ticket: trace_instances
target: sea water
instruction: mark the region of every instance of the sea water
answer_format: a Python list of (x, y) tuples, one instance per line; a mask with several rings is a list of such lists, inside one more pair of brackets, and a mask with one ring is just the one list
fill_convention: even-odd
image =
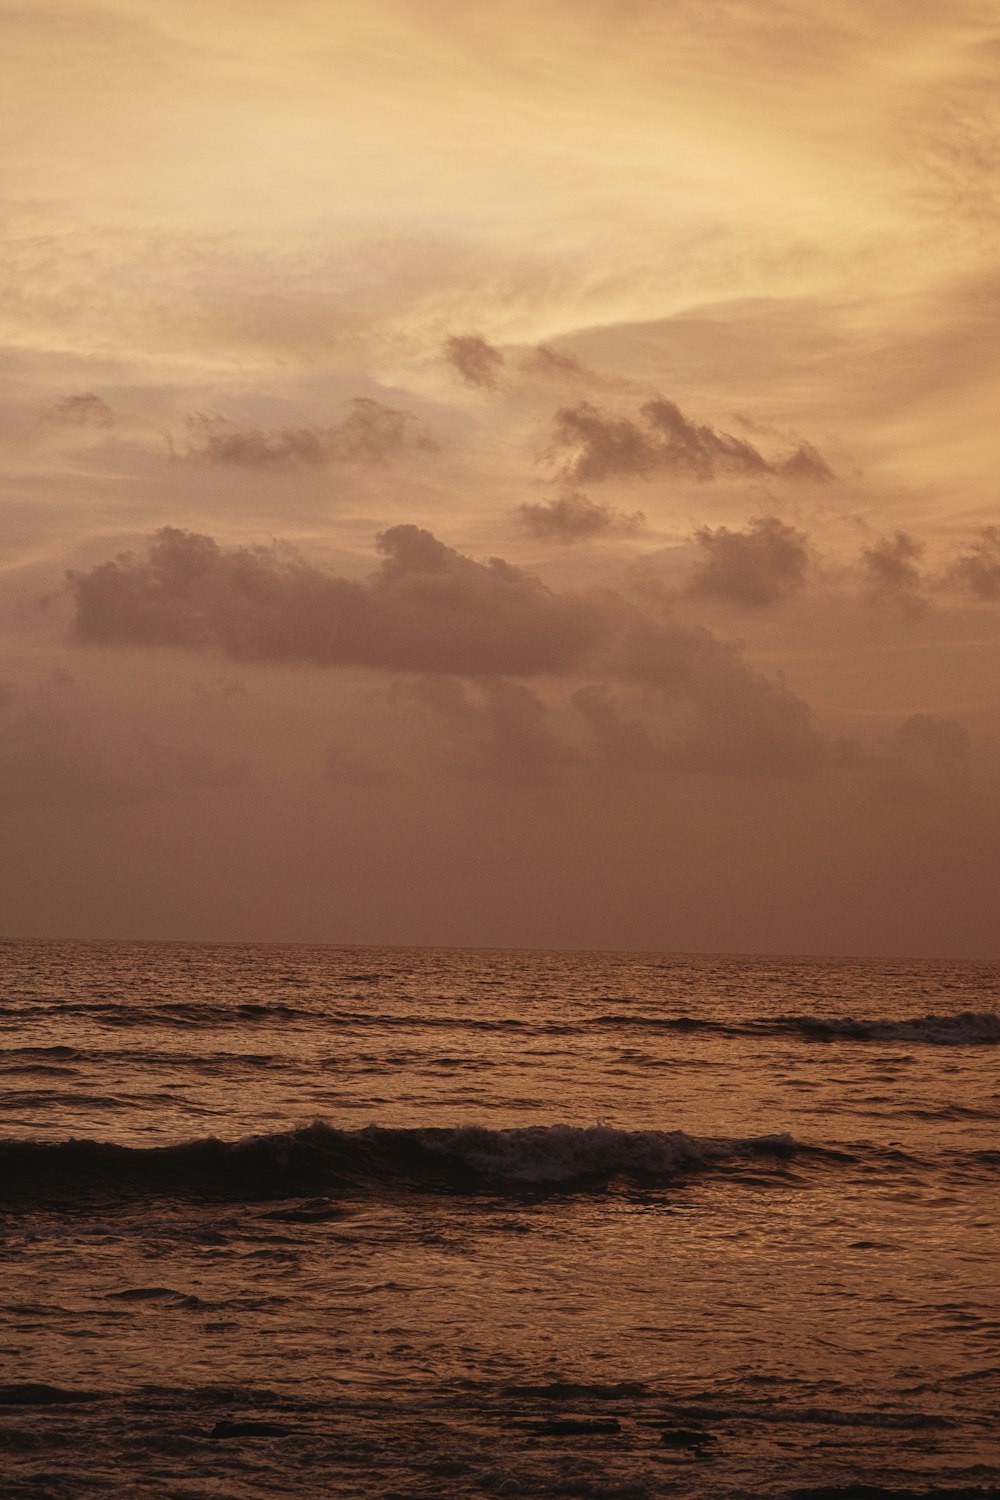
[(0, 1493), (6, 1497), (371, 1497), (576, 1496), (604, 1500), (665, 1496), (998, 1493), (1000, 1169), (1000, 967), (991, 964), (410, 949), (12, 942), (0, 945)]

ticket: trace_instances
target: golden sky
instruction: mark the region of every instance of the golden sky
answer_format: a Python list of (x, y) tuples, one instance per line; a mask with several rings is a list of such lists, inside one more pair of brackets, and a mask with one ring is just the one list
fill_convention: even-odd
[(955, 954), (996, 952), (1000, 772), (1000, 499), (996, 484), (1000, 3), (782, 3), (778, 0), (500, 0), (488, 7), (420, 1), (117, 0), (0, 5), (4, 84), (0, 449), (0, 792), (10, 824), (3, 929), (21, 933)]

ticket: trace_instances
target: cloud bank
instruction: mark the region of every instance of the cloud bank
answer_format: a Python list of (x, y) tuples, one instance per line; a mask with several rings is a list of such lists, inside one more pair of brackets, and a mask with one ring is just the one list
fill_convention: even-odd
[[(630, 735), (647, 760), (677, 770), (786, 775), (803, 774), (841, 756), (815, 728), (808, 705), (787, 688), (752, 669), (739, 648), (676, 619), (660, 604), (641, 606), (610, 592), (561, 595), (524, 571), (496, 558), (481, 563), (463, 555), (414, 525), (400, 525), (378, 536), (381, 566), (364, 581), (324, 573), (288, 547), (223, 548), (211, 537), (165, 527), (144, 554), (128, 553), (69, 577), (75, 602), (74, 633), (81, 644), (216, 649), (237, 660), (364, 668), (423, 676), (420, 695), (466, 728), (488, 726), (494, 774), (507, 746), (523, 780), (533, 752), (549, 767), (571, 764), (573, 753), (556, 748), (525, 685), (498, 679), (563, 677), (591, 683), (576, 706), (605, 750)], [(478, 700), (472, 707), (457, 677), (475, 681)], [(634, 728), (624, 728), (618, 716), (635, 708), (639, 715)]]
[(194, 648), (216, 646), (233, 658), (262, 661), (295, 661), (327, 666), (359, 666), (400, 671), (522, 675), (564, 671), (584, 659), (608, 631), (607, 609), (583, 596), (558, 596), (524, 571), (495, 558), (481, 564), (456, 552), (416, 525), (398, 525), (378, 535), (382, 564), (365, 582), (327, 575), (284, 546), (224, 549), (210, 536), (162, 528), (144, 557), (129, 552), (70, 579), (76, 602), (75, 633), (79, 641), (104, 645), (157, 645)]

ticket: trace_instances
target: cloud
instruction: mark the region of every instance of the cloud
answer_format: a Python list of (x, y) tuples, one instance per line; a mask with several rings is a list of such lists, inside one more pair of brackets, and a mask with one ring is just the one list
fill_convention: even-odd
[(446, 359), (467, 384), (490, 390), (495, 389), (505, 362), (502, 352), (490, 343), (481, 334), (454, 335), (446, 341), (444, 348)]
[(967, 552), (956, 561), (952, 569), (952, 577), (983, 600), (994, 601), (1000, 599), (1000, 526), (992, 525), (983, 528)]
[(662, 702), (682, 709), (668, 720), (672, 733), (661, 745), (661, 754), (673, 769), (783, 776), (802, 775), (852, 758), (850, 747), (828, 741), (815, 727), (809, 705), (789, 689), (783, 680), (771, 680), (749, 666), (737, 645), (721, 641), (705, 628), (687, 626), (667, 615), (634, 617), (618, 643), (611, 661), (611, 674), (619, 681), (653, 693)]
[(326, 467), (338, 463), (380, 464), (416, 451), (434, 451), (437, 446), (411, 413), (385, 405), (369, 397), (353, 398), (344, 419), (333, 427), (290, 427), (268, 430), (239, 427), (218, 414), (196, 414), (189, 418), (189, 441), (185, 457), (211, 464), (271, 470)]
[(784, 688), (746, 670), (728, 681), (693, 678), (664, 692), (664, 702), (658, 707), (641, 698), (610, 690), (607, 685), (589, 685), (573, 694), (573, 705), (589, 723), (599, 755), (613, 775), (686, 773), (792, 779), (813, 775), (822, 768), (851, 761), (852, 747), (829, 743), (815, 730), (808, 705)]
[(51, 419), (65, 425), (109, 428), (115, 424), (115, 415), (112, 409), (102, 398), (91, 392), (69, 395), (57, 402), (51, 411)]
[(922, 713), (907, 718), (888, 739), (882, 763), (885, 790), (896, 800), (925, 802), (930, 798), (964, 793), (968, 789), (970, 772), (970, 736), (966, 728), (953, 719)]
[(650, 729), (637, 718), (624, 719), (622, 704), (606, 685), (589, 684), (573, 693), (571, 704), (586, 721), (591, 729), (600, 758), (619, 773), (633, 774), (637, 772), (663, 771), (667, 758), (664, 748), (656, 743)]
[(524, 528), (538, 540), (569, 544), (607, 534), (633, 535), (643, 528), (645, 518), (642, 512), (636, 511), (630, 515), (614, 509), (608, 505), (595, 502), (580, 492), (572, 491), (548, 503), (525, 503), (518, 507), (516, 512)]
[(862, 553), (861, 564), (869, 597), (875, 602), (888, 602), (897, 604), (905, 613), (914, 616), (925, 611), (928, 606), (923, 590), (923, 580), (918, 564), (925, 550), (924, 545), (905, 531), (897, 531), (891, 536), (881, 538)]
[(144, 558), (130, 552), (69, 579), (76, 599), (75, 634), (80, 641), (106, 645), (119, 644), (218, 647), (235, 659), (283, 660), (408, 671), (522, 675), (567, 670), (591, 652), (607, 629), (606, 608), (579, 596), (556, 596), (534, 577), (496, 558), (483, 563), (464, 557), (414, 525), (400, 525), (379, 535), (382, 565), (366, 582), (326, 575), (283, 546), (223, 549), (210, 537), (168, 528), (160, 530)]
[(750, 442), (686, 418), (674, 402), (658, 396), (642, 405), (638, 419), (604, 412), (588, 401), (560, 409), (556, 414), (554, 451), (565, 455), (564, 469), (569, 478), (582, 482), (622, 478), (648, 478), (655, 474), (677, 474), (705, 482), (726, 474), (749, 476), (778, 475), (792, 478), (827, 479), (832, 474), (814, 447), (803, 445), (781, 461), (770, 461)]
[[(234, 659), (368, 668), (415, 674), (421, 685), (410, 690), (452, 723), (471, 747), (469, 763), (488, 775), (524, 783), (552, 776), (573, 762), (576, 752), (551, 736), (538, 695), (510, 678), (570, 678), (571, 687), (615, 688), (622, 714), (635, 710), (649, 744), (644, 760), (664, 770), (796, 777), (844, 760), (843, 747), (832, 745), (815, 729), (809, 707), (782, 682), (767, 679), (748, 664), (739, 647), (677, 620), (656, 599), (639, 606), (608, 592), (585, 596), (553, 592), (531, 575), (498, 559), (477, 563), (414, 525), (400, 525), (378, 536), (381, 566), (364, 581), (323, 573), (287, 546), (224, 548), (210, 537), (168, 528), (158, 533), (145, 554), (128, 553), (69, 577), (75, 603), (74, 634), (81, 644), (215, 648)], [(644, 742), (639, 730), (621, 722), (591, 694), (577, 701), (604, 759)]]
[(591, 380), (595, 378), (594, 372), (575, 356), (556, 349), (546, 344), (538, 344), (523, 355), (520, 361), (520, 369), (527, 374), (550, 380)]
[(526, 685), (499, 678), (465, 684), (455, 678), (422, 678), (403, 688), (404, 693), (456, 729), (463, 746), (458, 766), (464, 776), (504, 786), (527, 788), (551, 786), (568, 770), (580, 766), (583, 758), (576, 747), (557, 736), (547, 725), (549, 711), (542, 699)]
[(694, 534), (705, 555), (695, 569), (685, 591), (691, 596), (720, 598), (751, 608), (762, 608), (789, 596), (801, 587), (805, 579), (809, 559), (805, 535), (776, 517), (753, 518), (745, 532), (703, 527)]
[(369, 397), (358, 397), (351, 400), (347, 414), (330, 433), (330, 450), (333, 458), (339, 461), (379, 463), (412, 451), (436, 451), (438, 445), (422, 428), (413, 413), (387, 406)]
[(815, 482), (830, 482), (836, 477), (833, 471), (816, 448), (808, 442), (802, 442), (778, 467), (778, 472), (787, 478), (808, 480)]
[(556, 415), (555, 449), (567, 454), (566, 471), (570, 477), (582, 482), (603, 480), (621, 476), (646, 478), (665, 464), (662, 448), (653, 435), (628, 418), (606, 415), (588, 401), (573, 407), (563, 407)]

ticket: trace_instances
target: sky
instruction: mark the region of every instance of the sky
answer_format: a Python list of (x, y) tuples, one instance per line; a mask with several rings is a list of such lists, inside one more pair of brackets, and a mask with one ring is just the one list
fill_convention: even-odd
[(443, 0), (213, 0), (5, 0), (0, 35), (8, 105), (0, 139), (0, 820), (0, 929), (8, 935), (974, 957), (1000, 957), (1000, 504), (996, 465), (1000, 289), (1000, 0), (497, 0), (487, 8)]

